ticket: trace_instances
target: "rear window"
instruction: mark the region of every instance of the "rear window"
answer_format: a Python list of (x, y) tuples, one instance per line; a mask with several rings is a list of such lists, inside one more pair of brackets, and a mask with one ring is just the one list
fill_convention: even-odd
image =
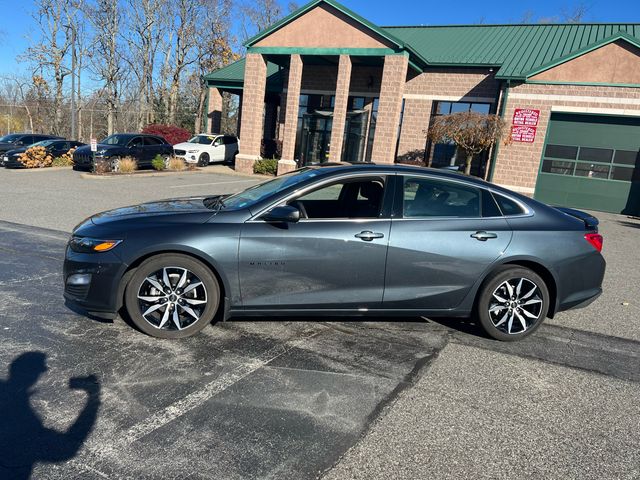
[(499, 194), (494, 193), (494, 197), (504, 216), (508, 216), (521, 215), (525, 213), (524, 209), (516, 202), (506, 197)]

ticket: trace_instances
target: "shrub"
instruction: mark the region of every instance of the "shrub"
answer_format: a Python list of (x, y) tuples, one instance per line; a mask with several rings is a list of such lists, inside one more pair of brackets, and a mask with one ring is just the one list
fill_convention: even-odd
[(105, 174), (110, 172), (111, 170), (111, 165), (109, 160), (107, 159), (96, 160), (94, 167), (94, 170), (93, 170), (95, 174)]
[(156, 155), (152, 161), (152, 167), (156, 170), (160, 171), (165, 169), (165, 159), (159, 154), (157, 155)]
[(187, 141), (192, 136), (190, 132), (183, 128), (174, 125), (154, 124), (150, 124), (142, 129), (142, 133), (157, 135), (161, 136), (166, 139), (169, 143), (173, 145)]
[(137, 161), (133, 158), (129, 157), (125, 157), (120, 160), (120, 164), (119, 169), (120, 173), (127, 174), (132, 173), (137, 170)]
[(276, 176), (277, 172), (278, 159), (260, 159), (255, 162), (253, 167), (253, 171), (255, 174), (272, 175)]
[(168, 169), (171, 170), (177, 171), (181, 171), (186, 169), (186, 163), (183, 159), (176, 157), (171, 157), (169, 160), (168, 165)]
[(65, 166), (73, 166), (73, 154), (77, 147), (72, 148), (62, 156), (54, 158), (52, 162), (52, 166), (56, 166), (60, 167)]
[(37, 168), (50, 167), (53, 162), (53, 157), (48, 153), (44, 147), (39, 146), (35, 146), (26, 150), (19, 158), (26, 168)]
[(282, 150), (282, 141), (277, 139), (265, 139), (267, 138), (261, 140), (261, 158), (273, 159), (271, 158), (279, 159), (281, 158)]

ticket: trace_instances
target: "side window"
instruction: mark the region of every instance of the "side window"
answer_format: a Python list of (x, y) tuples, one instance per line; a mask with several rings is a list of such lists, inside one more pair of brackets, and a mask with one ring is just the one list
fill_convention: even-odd
[(303, 218), (318, 219), (378, 218), (382, 208), (384, 192), (384, 178), (362, 178), (346, 180), (322, 187), (290, 201), (289, 204), (300, 209)]
[(405, 177), (403, 196), (403, 214), (404, 218), (428, 217), (480, 217), (480, 190), (473, 187), (456, 183), (420, 177)]
[(144, 144), (148, 146), (156, 146), (161, 144), (162, 143), (158, 138), (154, 137), (144, 137)]
[(143, 138), (141, 137), (135, 137), (129, 142), (129, 146), (132, 147), (139, 147), (143, 145), (144, 143)]
[(494, 193), (494, 197), (499, 206), (501, 211), (502, 211), (503, 215), (508, 216), (521, 215), (526, 213), (520, 205), (516, 202), (510, 199), (499, 194)]
[(223, 137), (217, 137), (213, 143), (213, 146), (216, 147), (222, 145), (223, 145)]

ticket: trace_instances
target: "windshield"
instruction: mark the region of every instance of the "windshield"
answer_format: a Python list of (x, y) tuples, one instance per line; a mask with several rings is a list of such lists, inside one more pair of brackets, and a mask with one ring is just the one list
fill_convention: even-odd
[(292, 173), (283, 175), (251, 187), (243, 191), (227, 197), (223, 198), (224, 208), (229, 209), (239, 209), (249, 207), (273, 195), (286, 189), (291, 186), (318, 175), (319, 173), (317, 169), (303, 168)]
[(126, 146), (131, 139), (131, 135), (125, 135), (115, 134), (110, 136), (109, 136), (100, 142), (102, 144), (111, 145)]
[(54, 143), (57, 140), (43, 140), (41, 141), (36, 143), (31, 146), (39, 146), (46, 147)]
[(7, 135), (0, 137), (0, 142), (8, 143), (12, 143), (19, 138), (23, 136), (20, 134), (10, 134), (8, 135)]
[(189, 142), (187, 143), (193, 143), (198, 144), (209, 145), (214, 141), (216, 137), (215, 136), (201, 135), (197, 135), (187, 141)]

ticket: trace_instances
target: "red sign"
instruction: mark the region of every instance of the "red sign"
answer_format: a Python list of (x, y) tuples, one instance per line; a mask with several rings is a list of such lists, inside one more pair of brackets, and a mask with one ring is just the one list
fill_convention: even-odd
[(534, 109), (515, 109), (513, 120), (513, 125), (524, 126), (537, 126), (538, 124), (540, 114), (540, 110)]
[(536, 136), (536, 132), (537, 128), (528, 126), (511, 126), (511, 140), (517, 142), (533, 143)]

